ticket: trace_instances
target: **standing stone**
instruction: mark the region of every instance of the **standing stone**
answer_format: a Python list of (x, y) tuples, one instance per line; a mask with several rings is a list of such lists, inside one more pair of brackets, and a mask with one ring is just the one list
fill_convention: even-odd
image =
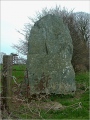
[(73, 52), (73, 48), (72, 41), (68, 28), (64, 24), (61, 18), (57, 16), (49, 14), (43, 17), (38, 21), (35, 23), (31, 30), (29, 39), (28, 57), (27, 63), (29, 79), (30, 83), (30, 93), (33, 94), (45, 93), (48, 94), (52, 93), (59, 94), (70, 94), (76, 90), (75, 79), (75, 75), (74, 70), (71, 63), (72, 56)]

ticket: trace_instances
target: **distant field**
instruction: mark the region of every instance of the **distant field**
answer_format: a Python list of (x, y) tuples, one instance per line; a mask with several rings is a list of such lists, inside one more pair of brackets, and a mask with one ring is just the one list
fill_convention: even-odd
[[(25, 65), (21, 64), (19, 65), (13, 65), (12, 69), (13, 67), (12, 72), (12, 77), (13, 75), (16, 79), (16, 81), (19, 85), (20, 82), (24, 80), (25, 71), (26, 69), (26, 65), (24, 64)], [(1, 78), (1, 74), (2, 66), (4, 65), (0, 65), (0, 76)], [(1, 81), (0, 83), (0, 92), (1, 90)], [(12, 79), (13, 82), (11, 83), (14, 83), (14, 81)]]
[(13, 70), (12, 75), (16, 77), (17, 79), (18, 84), (19, 83), (24, 80), (25, 73), (26, 67), (26, 65), (13, 65)]
[[(13, 67), (12, 72), (12, 76), (15, 76), (16, 77), (18, 82), (20, 82), (24, 79), (21, 78), (24, 78), (24, 74), (26, 69), (26, 65), (25, 64), (22, 64), (18, 65), (13, 65), (12, 69)], [(1, 75), (2, 66), (1, 64), (0, 67), (0, 73)]]

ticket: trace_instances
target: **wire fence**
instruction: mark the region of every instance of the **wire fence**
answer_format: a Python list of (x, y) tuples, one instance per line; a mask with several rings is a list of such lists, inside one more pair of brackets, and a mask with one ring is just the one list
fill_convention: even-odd
[[(0, 106), (1, 110), (6, 110), (8, 111), (8, 115), (9, 114), (12, 108), (13, 96), (17, 96), (17, 98), (19, 98), (23, 96), (28, 98), (29, 94), (28, 90), (27, 92), (28, 89), (27, 89), (29, 85), (30, 84), (26, 84), (29, 82), (25, 82), (27, 78), (28, 81), (28, 72), (26, 66), (26, 64), (19, 64), (19, 61), (21, 61), (21, 59), (18, 59), (18, 57), (14, 55), (15, 56), (9, 55), (4, 55), (3, 58), (3, 64), (0, 65), (0, 73), (1, 78), (0, 81), (1, 79), (0, 86), (0, 97), (1, 95), (0, 99), (1, 97), (0, 102)], [(22, 87), (23, 85), (23, 89)], [(22, 95), (21, 93), (22, 91)]]

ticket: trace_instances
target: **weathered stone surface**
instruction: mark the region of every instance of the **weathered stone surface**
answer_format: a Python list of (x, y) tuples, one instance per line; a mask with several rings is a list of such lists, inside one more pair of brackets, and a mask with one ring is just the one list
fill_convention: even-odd
[(75, 75), (71, 62), (73, 52), (73, 48), (72, 41), (68, 28), (63, 23), (62, 19), (57, 16), (53, 15), (47, 15), (35, 23), (35, 24), (31, 30), (29, 42), (29, 47), (27, 65), (29, 73), (30, 89), (31, 94), (45, 93), (49, 94), (50, 93), (62, 94), (66, 94), (74, 92), (76, 90), (75, 79)]

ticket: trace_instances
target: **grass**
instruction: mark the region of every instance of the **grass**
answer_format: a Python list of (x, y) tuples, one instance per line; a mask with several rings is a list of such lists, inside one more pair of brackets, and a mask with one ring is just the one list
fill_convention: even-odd
[(81, 96), (77, 98), (76, 96), (65, 95), (61, 96), (56, 96), (58, 95), (51, 96), (51, 100), (56, 101), (62, 104), (63, 105), (68, 106), (73, 105), (77, 103), (81, 102), (81, 108), (76, 109), (77, 107), (76, 108), (72, 107), (73, 108), (68, 108), (62, 111), (49, 111), (48, 114), (44, 115), (44, 113), (42, 113), (44, 118), (49, 119), (51, 118), (56, 119), (89, 119), (89, 91), (86, 91), (86, 92), (81, 95)]
[(74, 96), (70, 95), (52, 95), (51, 98), (52, 101), (56, 101), (61, 103), (61, 104), (66, 106), (73, 105), (76, 103), (81, 102), (82, 106), (82, 108), (75, 109), (73, 108), (69, 108), (63, 111), (50, 111), (47, 115), (43, 116), (46, 118), (61, 119), (89, 119), (89, 91), (88, 87), (89, 83), (89, 73), (78, 73), (80, 74), (76, 74), (76, 78), (77, 88), (76, 94)]
[(24, 79), (25, 74), (26, 66), (22, 64), (23, 65), (14, 65), (13, 68), (12, 75), (16, 77), (17, 83), (19, 83), (23, 81)]
[(86, 73), (77, 73), (75, 78), (76, 82), (84, 83), (84, 82), (88, 84), (89, 86), (89, 74), (90, 76), (89, 72), (84, 72)]
[[(57, 95), (53, 94), (49, 96), (48, 101), (54, 101), (60, 103), (64, 106), (66, 106), (66, 109), (62, 110), (49, 110), (45, 115), (46, 110), (41, 110), (41, 112), (40, 112), (43, 119), (61, 119), (65, 120), (72, 119), (76, 120), (79, 119), (79, 120), (81, 119), (85, 120), (86, 119), (88, 120), (89, 118), (89, 74), (88, 72), (86, 73), (77, 73), (75, 78), (76, 82), (77, 90), (75, 94), (76, 95)], [(33, 115), (32, 114), (29, 108), (25, 106), (26, 102), (23, 104), (22, 105), (20, 101), (17, 101), (19, 102), (13, 104), (12, 117), (12, 118), (21, 119), (29, 119), (33, 118), (33, 119), (37, 117), (38, 118), (40, 117), (36, 115), (31, 116)], [(27, 69), (25, 67), (25, 65), (20, 66), (16, 65), (12, 68), (14, 69), (13, 73), (13, 77), (14, 75), (17, 79), (17, 81), (19, 84), (22, 80), (23, 82), (24, 75), (24, 71), (20, 71), (21, 69), (23, 70)], [(81, 103), (80, 106), (73, 106), (77, 103)], [(72, 105), (73, 105), (72, 107), (68, 107)], [(27, 100), (26, 97), (25, 100)], [(15, 70), (16, 68), (16, 72)]]

